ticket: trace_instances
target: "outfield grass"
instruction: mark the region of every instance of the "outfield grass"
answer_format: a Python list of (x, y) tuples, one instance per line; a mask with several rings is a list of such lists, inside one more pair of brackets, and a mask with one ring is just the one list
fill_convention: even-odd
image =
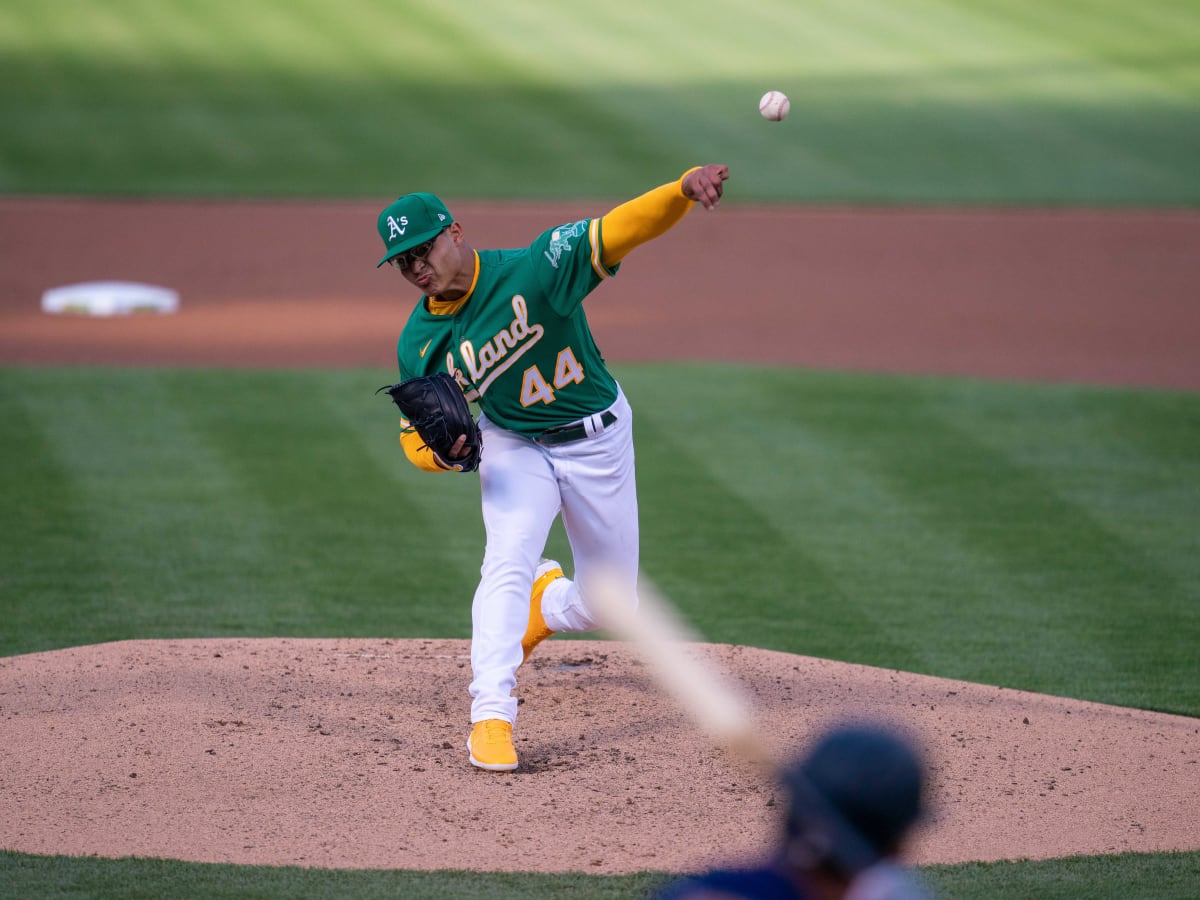
[[(623, 197), (630, 186), (698, 161), (727, 161), (735, 171), (738, 201), (1200, 205), (1200, 5), (1179, 0), (960, 0), (867, 0), (863, 2), (744, 0), (732, 7), (716, 0), (621, 1), (584, 5), (468, 0), (450, 4), (306, 0), (105, 0), (3, 0), (0, 20), (0, 193), (390, 196), (417, 186), (457, 198)], [(783, 124), (767, 124), (756, 114), (758, 96), (774, 87), (792, 95), (792, 115)]]
[[(599, 5), (291, 0), (0, 0), (0, 194), (387, 196), (418, 187), (459, 198), (617, 197), (695, 161), (729, 162), (733, 201), (1200, 206), (1200, 6), (1189, 0), (867, 0), (611, 2)], [(1195, 395), (675, 366), (628, 367), (619, 373), (637, 408), (645, 567), (709, 638), (1199, 716), (1200, 406)], [(295, 635), (464, 637), (482, 539), (474, 480), (423, 478), (399, 458), (385, 404), (369, 393), (393, 373), (279, 373), (0, 369), (0, 655), (124, 638)], [(321, 871), (0, 854), (0, 897), (640, 896), (659, 878)], [(925, 872), (944, 897), (1195, 898), (1200, 853), (933, 867)], [(782, 125), (761, 122), (754, 104), (769, 87), (790, 93), (794, 112)]]
[[(479, 897), (518, 897), (524, 900), (611, 900), (646, 896), (666, 882), (666, 876), (649, 872), (625, 876), (563, 875), (557, 876), (526, 873), (420, 872), (221, 866), (146, 859), (109, 860), (92, 858), (34, 857), (0, 851), (0, 897), (117, 898), (124, 900), (157, 900), (161, 898), (238, 898), (281, 897), (320, 900), (352, 897), (362, 899), (403, 897), (407, 900), (472, 900)], [(1149, 855), (1131, 854), (1047, 862), (978, 864), (925, 867), (921, 876), (941, 898), (1040, 898), (1044, 900), (1130, 900), (1193, 900), (1200, 875), (1200, 854), (1170, 854)]]
[[(1200, 394), (804, 372), (705, 364), (619, 367), (617, 373), (635, 405), (645, 568), (708, 638), (1195, 716), (1200, 715), (1198, 592), (1200, 581)], [(391, 372), (0, 368), (0, 649), (6, 655), (126, 638), (241, 636), (468, 637), (468, 611), (482, 546), (475, 479), (419, 474), (395, 446), (395, 411), (372, 392)], [(507, 876), (410, 872), (350, 873), (0, 855), (0, 896), (458, 896), (503, 891), (519, 898), (641, 896), (661, 877)], [(945, 897), (1191, 897), (1200, 853), (931, 868), (926, 872)], [(554, 532), (550, 551), (563, 553), (563, 535)]]
[[(468, 900), (479, 897), (510, 897), (525, 900), (607, 900), (648, 897), (672, 877), (662, 873), (648, 872), (622, 876), (599, 876), (583, 874), (486, 873), (461, 871), (343, 870), (217, 865), (140, 858), (110, 859), (91, 857), (36, 856), (0, 850), (0, 898), (89, 898), (93, 900), (156, 900), (163, 897), (215, 900), (222, 898), (305, 898), (309, 900), (404, 898), (408, 900)], [(921, 867), (920, 878), (942, 900), (991, 900), (995, 898), (1037, 898), (1041, 900), (1129, 900), (1195, 900), (1200, 874), (1200, 852), (1078, 857), (1060, 860), (960, 864)]]
[[(644, 569), (710, 639), (1193, 716), (1200, 711), (1200, 394), (811, 373), (727, 365), (624, 366), (619, 373), (636, 411)], [(483, 541), (475, 479), (430, 476), (409, 466), (395, 445), (395, 412), (372, 391), (389, 378), (385, 371), (279, 372), (112, 369), (0, 369), (1, 469), (6, 503), (0, 511), (0, 655), (134, 637), (281, 636), (466, 637)], [(556, 529), (550, 551), (564, 553), (562, 533)]]

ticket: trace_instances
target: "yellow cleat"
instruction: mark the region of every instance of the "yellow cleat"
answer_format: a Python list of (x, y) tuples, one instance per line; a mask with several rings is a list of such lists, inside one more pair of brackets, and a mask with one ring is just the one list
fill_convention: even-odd
[(518, 767), (518, 758), (511, 738), (512, 724), (500, 719), (487, 719), (474, 724), (467, 745), (471, 764), (482, 769), (493, 771), (512, 771)]
[(543, 559), (535, 571), (530, 604), (530, 614), (526, 632), (522, 640), (523, 656), (523, 663), (527, 660), (537, 645), (555, 633), (546, 624), (541, 611), (541, 602), (546, 587), (553, 581), (564, 576), (564, 572), (559, 563), (548, 559)]

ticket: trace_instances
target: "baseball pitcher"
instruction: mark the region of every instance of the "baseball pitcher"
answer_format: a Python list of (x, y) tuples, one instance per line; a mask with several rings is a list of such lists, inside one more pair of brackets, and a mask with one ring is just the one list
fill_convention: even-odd
[[(719, 204), (729, 169), (711, 164), (689, 169), (681, 177), (620, 205), (602, 216), (555, 225), (517, 249), (473, 249), (464, 229), (438, 197), (428, 193), (407, 193), (383, 209), (376, 225), (387, 251), (377, 265), (389, 264), (421, 294), (397, 342), (400, 382), (388, 389), (401, 409), (401, 445), (409, 461), (426, 472), (479, 472), (486, 539), (480, 579), (472, 602), (470, 763), (482, 769), (505, 772), (518, 767), (511, 731), (517, 717), (516, 672), (540, 641), (557, 632), (583, 632), (597, 629), (596, 615), (580, 587), (590, 571), (616, 572), (626, 582), (628, 598), (636, 598), (639, 540), (631, 407), (596, 346), (582, 304), (595, 288), (615, 275), (629, 252), (671, 229), (697, 203), (711, 210)], [(559, 563), (541, 558), (553, 521), (560, 514), (570, 546), (576, 579), (567, 579)], [(465, 412), (429, 377), (447, 372), (480, 411), (477, 423)]]

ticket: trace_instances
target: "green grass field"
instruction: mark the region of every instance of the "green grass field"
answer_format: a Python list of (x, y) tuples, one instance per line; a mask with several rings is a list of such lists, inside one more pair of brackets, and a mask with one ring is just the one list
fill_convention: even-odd
[[(480, 897), (517, 898), (524, 900), (627, 900), (647, 896), (666, 881), (663, 875), (650, 873), (606, 877), (577, 874), (558, 876), (513, 873), (362, 871), (220, 866), (144, 859), (118, 860), (23, 856), (0, 851), (0, 897), (70, 898), (114, 897), (124, 900), (159, 900), (164, 897), (204, 900), (245, 900), (249, 898), (308, 898), (312, 900), (371, 900), (402, 897), (408, 900), (475, 900)], [(1196, 896), (1195, 886), (1200, 880), (1200, 854), (1131, 854), (1034, 863), (1001, 863), (927, 867), (921, 875), (940, 898), (1038, 898), (1042, 900), (1130, 900), (1187, 900)]]
[[(274, 0), (0, 0), (0, 194), (388, 196), (420, 186), (457, 199), (616, 197), (695, 161), (730, 163), (732, 202), (1200, 206), (1200, 6), (1190, 0), (797, 0), (672, 0), (565, 6), (542, 3)], [(672, 365), (624, 367), (619, 373), (637, 409), (645, 568), (709, 638), (1200, 717), (1200, 397), (1192, 394)], [(398, 457), (389, 412), (372, 392), (391, 372), (257, 372), (0, 368), (0, 655), (125, 638), (294, 635), (466, 637), (465, 605), (420, 603), (431, 592), (469, 598), (483, 538), (473, 480), (423, 478)], [(320, 871), (0, 854), (0, 897), (640, 897), (661, 878)], [(1198, 897), (1200, 853), (933, 867), (925, 872), (944, 897)], [(761, 121), (756, 99), (771, 87), (791, 94), (793, 114), (781, 125)]]
[[(696, 161), (726, 161), (736, 174), (738, 199), (773, 202), (1134, 204), (1196, 206), (1200, 200), (1200, 6), (1186, 0), (898, 0), (886, 2), (672, 0), (575, 5), (469, 0), (440, 5), (390, 0), (207, 0), (2, 0), (0, 21), (0, 192), (39, 192), (388, 196), (420, 186), (457, 198), (623, 196), (632, 185)], [(757, 114), (757, 98), (772, 87), (791, 94), (794, 112), (783, 124), (767, 124)]]
[[(724, 366), (676, 365), (625, 367), (618, 372), (636, 409), (645, 570), (710, 639), (1200, 717), (1200, 444), (1200, 396), (1194, 394), (794, 372)], [(6, 505), (0, 513), (0, 568), (4, 583), (0, 655), (109, 640), (230, 635), (468, 637), (469, 621), (462, 604), (422, 602), (428, 595), (471, 597), (483, 539), (475, 480), (431, 477), (409, 467), (395, 445), (392, 409), (372, 393), (388, 372), (260, 372), (117, 369), (0, 369), (0, 410), (6, 423), (0, 460)], [(751, 466), (729, 456), (731, 437), (750, 434), (774, 451)]]
[[(693, 364), (618, 368), (636, 411), (645, 569), (709, 639), (1200, 717), (1200, 547), (1200, 394), (821, 373)], [(394, 412), (372, 392), (390, 372), (0, 368), (0, 477), (7, 502), (0, 510), (0, 655), (127, 638), (245, 636), (464, 637), (482, 542), (475, 479), (428, 476), (408, 466), (394, 444)], [(244, 896), (249, 884), (259, 896), (460, 896), (495, 888), (519, 897), (638, 896), (657, 878), (506, 877), (504, 885), (467, 873), (332, 873), (191, 866), (166, 862), (58, 861), (5, 853), (0, 864), (15, 885), (86, 885), (77, 896)], [(1189, 896), (1200, 853), (999, 866), (931, 867), (927, 874), (951, 896)], [(738, 466), (727, 454), (731, 436), (753, 434), (776, 451)], [(1062, 877), (1073, 887), (1058, 894), (1039, 891)], [(127, 892), (133, 879), (151, 886), (141, 895)], [(430, 594), (463, 601), (429, 604)]]

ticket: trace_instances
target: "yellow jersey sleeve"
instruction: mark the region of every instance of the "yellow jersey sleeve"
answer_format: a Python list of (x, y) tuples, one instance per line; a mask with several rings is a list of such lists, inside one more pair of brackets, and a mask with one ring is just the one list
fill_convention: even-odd
[(417, 431), (405, 429), (400, 433), (399, 442), (408, 460), (419, 469), (430, 472), (444, 472), (456, 470), (441, 464), (436, 454), (427, 446), (423, 442)]
[(675, 181), (662, 185), (618, 206), (601, 218), (601, 233), (603, 242), (602, 263), (610, 268), (616, 265), (634, 248), (662, 235), (681, 220), (693, 206), (693, 202), (682, 193), (683, 179), (698, 167), (693, 167), (685, 172)]

